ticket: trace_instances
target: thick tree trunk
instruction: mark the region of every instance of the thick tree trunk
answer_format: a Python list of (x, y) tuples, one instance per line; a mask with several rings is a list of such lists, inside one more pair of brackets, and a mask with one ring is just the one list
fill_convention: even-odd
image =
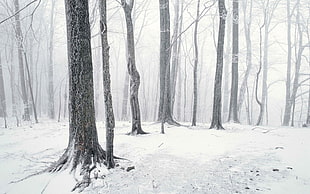
[(91, 49), (91, 40), (88, 7), (88, 1), (80, 0), (66, 0), (65, 2), (67, 26), (68, 52), (69, 76), (69, 108), (70, 112), (69, 127), (69, 141), (68, 146), (65, 152), (58, 162), (50, 168), (50, 171), (57, 171), (71, 167), (71, 171), (78, 169), (81, 173), (75, 173), (81, 175), (83, 178), (76, 186), (73, 190), (80, 188), (82, 189), (86, 187), (90, 184), (90, 175), (97, 165), (103, 164), (105, 159), (105, 152), (98, 143), (98, 139), (95, 120), (94, 96), (93, 81), (93, 71)]
[(55, 4), (55, 0), (52, 0), (52, 5), (50, 19), (50, 31), (49, 50), (49, 55), (48, 74), (48, 115), (50, 119), (55, 119), (54, 97), (54, 82), (53, 78), (54, 76), (54, 72), (53, 67), (54, 69), (53, 58), (53, 51), (54, 47), (53, 43), (54, 39), (54, 16)]
[(103, 80), (105, 109), (106, 139), (106, 157), (107, 167), (110, 168), (114, 168), (115, 166), (114, 160), (113, 157), (113, 146), (114, 132), (115, 122), (112, 103), (111, 84), (109, 65), (109, 49), (107, 29), (107, 14), (106, 1), (104, 0), (99, 3), (100, 13), (100, 26), (102, 46), (103, 71)]
[[(248, 0), (244, 1), (243, 2), (244, 22), (244, 32), (246, 40), (246, 71), (243, 79), (241, 85), (239, 93), (238, 102), (238, 112), (240, 116), (242, 105), (244, 101), (244, 96), (246, 92), (247, 88), (247, 84), (248, 80), (252, 67), (252, 48), (251, 33), (252, 15), (253, 5), (252, 1), (248, 1), (250, 2), (250, 8), (249, 6), (250, 11), (249, 12), (249, 16), (247, 13), (247, 4)], [(250, 120), (252, 119), (247, 118)]]
[[(175, 122), (172, 116), (171, 103), (171, 99), (170, 76), (170, 55), (171, 51), (170, 38), (170, 20), (169, 5), (169, 1), (167, 0), (159, 0), (160, 12), (160, 96), (159, 103), (158, 120), (160, 121), (164, 120), (164, 122), (168, 122), (170, 124), (180, 125), (176, 122)], [(164, 102), (165, 99), (167, 99), (167, 102)], [(167, 90), (166, 88), (165, 90), (166, 86), (167, 84)], [(163, 105), (165, 104), (166, 106)]]
[(198, 0), (197, 4), (196, 19), (194, 29), (194, 62), (193, 75), (194, 81), (193, 85), (194, 95), (193, 109), (192, 126), (196, 126), (197, 114), (198, 93), (198, 80), (197, 76), (198, 62), (198, 39), (197, 41), (198, 37), (198, 30), (199, 16), (200, 0)]
[(213, 110), (213, 112), (211, 124), (210, 128), (223, 129), (224, 129), (222, 125), (221, 111), (222, 100), (221, 102), (222, 96), (221, 92), (222, 82), (223, 61), (223, 52), (225, 33), (225, 25), (227, 14), (227, 12), (225, 6), (225, 0), (219, 0), (218, 2), (219, 16), (220, 21), (219, 28), (218, 36), (217, 53), (217, 59), (216, 70), (214, 88)]
[(233, 0), (233, 30), (232, 37), (233, 35), (232, 48), (233, 48), (232, 53), (232, 73), (231, 92), (230, 101), (229, 112), (228, 121), (232, 121), (238, 123), (239, 123), (238, 114), (237, 100), (238, 96), (238, 70), (239, 40), (239, 0)]
[(7, 128), (7, 118), (6, 101), (4, 85), (3, 71), (2, 68), (1, 53), (0, 54), (0, 117), (3, 117), (4, 119), (4, 127)]
[(138, 134), (145, 134), (141, 127), (141, 120), (140, 109), (139, 105), (138, 94), (140, 83), (140, 76), (138, 70), (137, 72), (135, 57), (134, 32), (131, 13), (133, 8), (134, 0), (132, 0), (128, 3), (124, 0), (122, 0), (122, 6), (124, 10), (126, 22), (127, 30), (127, 39), (128, 55), (128, 59), (127, 63), (128, 67), (128, 73), (130, 77), (130, 99), (132, 122), (132, 127), (131, 134), (135, 135)]
[[(18, 12), (15, 16), (15, 30), (17, 42), (18, 51), (19, 69), (20, 80), (22, 97), (23, 102), (24, 106), (24, 110), (23, 119), (26, 121), (30, 121), (30, 108), (28, 100), (28, 97), (26, 89), (25, 76), (24, 64), (23, 57), (23, 51), (24, 53), (23, 44), (23, 37), (21, 27), (20, 16)], [(19, 0), (14, 0), (15, 12), (19, 11)]]

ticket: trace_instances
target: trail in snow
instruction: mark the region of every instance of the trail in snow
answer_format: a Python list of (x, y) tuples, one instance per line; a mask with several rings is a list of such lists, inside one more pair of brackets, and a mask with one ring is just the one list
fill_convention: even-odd
[[(195, 127), (167, 127), (166, 134), (160, 134), (160, 124), (143, 123), (144, 130), (151, 134), (136, 137), (125, 135), (130, 129), (130, 122), (118, 122), (115, 131), (115, 154), (126, 158), (131, 161), (119, 161), (120, 166), (105, 173), (104, 179), (93, 180), (92, 185), (83, 192), (86, 193), (233, 193), (310, 193), (310, 128), (294, 128), (256, 127), (231, 124), (225, 124), (226, 130), (209, 130), (207, 124)], [(60, 157), (68, 142), (68, 123), (57, 123), (47, 120), (42, 123), (31, 126), (7, 129), (1, 129), (0, 142), (0, 193), (42, 193), (63, 193), (70, 192), (75, 183), (73, 176), (67, 172), (56, 174), (45, 174), (32, 177), (19, 183), (9, 183), (44, 169)], [(104, 123), (98, 123), (97, 126), (102, 146), (105, 144)], [(130, 165), (136, 168), (128, 173), (125, 169)]]

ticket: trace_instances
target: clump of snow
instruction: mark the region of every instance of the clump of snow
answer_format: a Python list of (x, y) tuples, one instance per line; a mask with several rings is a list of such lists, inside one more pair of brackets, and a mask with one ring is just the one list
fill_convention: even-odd
[[(220, 130), (208, 129), (208, 125), (200, 125), (196, 127), (181, 126), (183, 127), (166, 126), (165, 134), (160, 134), (160, 124), (148, 123), (143, 123), (143, 130), (151, 133), (146, 135), (130, 136), (125, 134), (130, 131), (130, 122), (117, 122), (115, 131), (114, 148), (115, 154), (128, 160), (118, 160), (118, 167), (108, 170), (103, 166), (96, 165), (96, 169), (91, 174), (91, 185), (82, 193), (234, 193), (310, 193), (310, 128), (261, 127), (247, 126), (230, 123), (225, 125), (226, 130)], [(67, 145), (68, 139), (68, 124), (46, 120), (41, 123), (30, 126), (26, 125), (22, 127), (5, 129), (0, 127), (0, 193), (70, 193), (79, 178), (74, 172), (65, 171), (54, 173), (45, 173), (30, 177), (24, 180), (20, 180), (30, 175), (44, 170), (60, 157)], [(100, 143), (105, 148), (105, 130), (103, 122), (98, 122), (97, 126)], [(128, 167), (134, 168), (128, 172)]]

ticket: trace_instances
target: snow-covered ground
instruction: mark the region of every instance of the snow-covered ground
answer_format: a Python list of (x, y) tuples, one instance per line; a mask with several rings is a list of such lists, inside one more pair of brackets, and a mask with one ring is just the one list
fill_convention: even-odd
[[(310, 193), (310, 128), (257, 127), (231, 124), (224, 125), (227, 130), (210, 130), (206, 124), (195, 127), (166, 127), (166, 134), (160, 134), (160, 124), (144, 123), (142, 128), (151, 134), (140, 136), (131, 136), (125, 135), (130, 129), (130, 122), (117, 122), (115, 133), (115, 154), (129, 160), (118, 160), (119, 166), (115, 169), (109, 170), (103, 170), (104, 178), (94, 179), (91, 185), (83, 193), (143, 193), (219, 193), (223, 194), (230, 193), (249, 193), (306, 194)], [(48, 193), (69, 193), (75, 184), (74, 176), (66, 171), (61, 173), (36, 175), (23, 180), (25, 177), (45, 169), (60, 157), (66, 147), (68, 140), (68, 122), (59, 123), (46, 120), (38, 124), (29, 125), (25, 123), (23, 127), (5, 129), (0, 127), (0, 193), (21, 193), (25, 194)], [(105, 144), (104, 124), (98, 121), (97, 128), (101, 145)], [(133, 165), (135, 169), (128, 172), (125, 170)]]

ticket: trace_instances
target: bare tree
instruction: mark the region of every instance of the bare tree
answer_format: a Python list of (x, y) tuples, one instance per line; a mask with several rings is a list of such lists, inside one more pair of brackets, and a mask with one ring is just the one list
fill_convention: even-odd
[[(160, 96), (159, 103), (158, 120), (162, 122), (168, 122), (169, 124), (180, 125), (172, 118), (171, 103), (171, 99), (170, 76), (170, 56), (171, 52), (170, 37), (170, 21), (169, 4), (169, 0), (159, 0), (160, 14)], [(164, 102), (166, 98), (167, 102)]]
[[(28, 97), (26, 89), (25, 77), (25, 73), (23, 57), (24, 48), (23, 47), (23, 36), (21, 28), (20, 16), (18, 12), (15, 16), (15, 31), (17, 42), (18, 50), (19, 70), (20, 80), (22, 97), (24, 106), (24, 112), (23, 119), (27, 121), (30, 121), (30, 108), (28, 100)], [(14, 5), (16, 13), (17, 12), (20, 10), (19, 7), (19, 0), (14, 0)]]
[(132, 127), (131, 134), (145, 134), (145, 133), (142, 129), (141, 124), (141, 120), (140, 109), (139, 105), (138, 94), (140, 83), (140, 77), (139, 72), (138, 72), (136, 67), (135, 52), (134, 31), (132, 20), (132, 11), (134, 3), (134, 0), (130, 0), (128, 3), (126, 0), (122, 0), (121, 2), (125, 15), (126, 24), (127, 28), (127, 41), (128, 57), (127, 64), (128, 69), (128, 73), (130, 77), (130, 101), (132, 117)]
[(53, 62), (54, 38), (54, 20), (55, 4), (55, 0), (52, 0), (51, 2), (52, 4), (50, 16), (50, 31), (49, 50), (49, 54), (48, 73), (48, 115), (50, 119), (54, 119), (55, 118), (54, 101), (54, 79), (53, 81), (54, 75), (54, 69), (53, 71), (54, 66)]
[(211, 124), (210, 128), (223, 129), (221, 117), (221, 111), (222, 97), (221, 90), (222, 82), (223, 62), (223, 52), (225, 33), (225, 26), (227, 14), (227, 11), (225, 7), (225, 0), (218, 0), (219, 18), (220, 19), (218, 36), (217, 53), (216, 73), (215, 74), (214, 92), (213, 107), (213, 112)]
[(196, 126), (197, 109), (198, 97), (198, 82), (197, 78), (198, 60), (198, 39), (197, 41), (198, 37), (197, 36), (198, 30), (199, 16), (200, 0), (198, 0), (197, 5), (196, 17), (194, 29), (194, 61), (193, 74), (194, 82), (193, 86), (194, 88), (194, 96), (193, 109), (192, 126)]
[(100, 13), (100, 28), (101, 34), (102, 48), (103, 70), (103, 75), (104, 97), (105, 106), (106, 132), (106, 157), (107, 167), (110, 168), (114, 168), (115, 165), (113, 157), (113, 146), (114, 132), (115, 122), (112, 103), (111, 86), (110, 74), (109, 65), (109, 48), (107, 32), (107, 9), (106, 2), (107, 1), (103, 0), (99, 3)]
[(233, 0), (233, 18), (232, 16), (233, 22), (233, 30), (232, 37), (233, 35), (232, 48), (233, 48), (232, 53), (232, 74), (231, 89), (231, 93), (230, 99), (229, 112), (228, 121), (232, 121), (238, 123), (239, 123), (238, 114), (238, 106), (237, 102), (238, 94), (238, 68), (239, 48), (239, 0)]
[(68, 146), (65, 152), (61, 157), (48, 171), (53, 172), (63, 170), (68, 168), (72, 171), (80, 170), (80, 174), (83, 179), (79, 182), (77, 184), (73, 190), (80, 189), (82, 190), (89, 185), (91, 181), (90, 177), (97, 165), (104, 164), (106, 153), (99, 145), (95, 120), (94, 96), (93, 81), (93, 71), (91, 49), (91, 39), (88, 6), (88, 1), (80, 0), (65, 0), (67, 28), (68, 55), (69, 73), (69, 108), (70, 112), (69, 127), (69, 141)]
[[(242, 5), (244, 16), (243, 22), (244, 26), (244, 33), (246, 40), (246, 70), (240, 88), (238, 100), (238, 108), (239, 116), (241, 111), (243, 102), (244, 102), (244, 96), (246, 92), (248, 79), (249, 78), (252, 67), (252, 45), (251, 34), (252, 16), (253, 4), (252, 0), (244, 0)], [(248, 119), (249, 120), (250, 120), (249, 116)], [(248, 9), (249, 11), (249, 12), (247, 11)]]

